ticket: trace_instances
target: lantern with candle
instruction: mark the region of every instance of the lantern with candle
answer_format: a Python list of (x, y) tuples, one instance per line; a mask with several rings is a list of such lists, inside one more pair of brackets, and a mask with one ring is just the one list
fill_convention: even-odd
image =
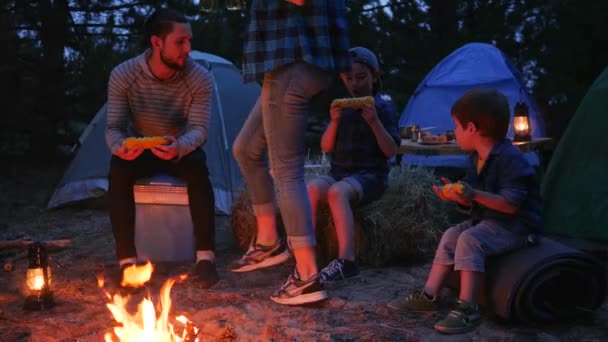
[(54, 306), (53, 295), (50, 289), (51, 281), (51, 270), (48, 261), (48, 255), (44, 244), (37, 242), (30, 246), (28, 255), (29, 263), (26, 275), (26, 282), (29, 293), (24, 305), (24, 309), (29, 310), (37, 310), (46, 309)]
[(515, 105), (514, 112), (513, 128), (514, 132), (514, 141), (530, 141), (531, 137), (531, 129), (530, 124), (528, 107), (525, 102), (519, 102)]

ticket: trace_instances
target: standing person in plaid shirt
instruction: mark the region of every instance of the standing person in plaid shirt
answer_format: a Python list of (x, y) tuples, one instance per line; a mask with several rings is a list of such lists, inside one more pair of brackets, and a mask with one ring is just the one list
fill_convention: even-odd
[[(281, 304), (296, 305), (324, 300), (328, 296), (319, 279), (315, 250), (316, 244), (304, 175), (306, 127), (312, 98), (329, 87), (336, 74), (350, 70), (349, 45), (346, 21), (346, 9), (344, 0), (288, 0), (258, 1), (254, 0), (251, 5), (251, 18), (245, 43), (243, 68), (245, 81), (252, 81), (263, 78), (262, 94), (234, 143), (234, 155), (243, 173), (252, 201), (257, 223), (257, 233), (245, 255), (231, 266), (233, 272), (246, 272), (282, 263), (288, 259), (289, 253), (284, 243), (280, 241), (275, 223), (276, 210), (272, 176), (276, 187), (278, 203), (287, 234), (287, 242), (295, 255), (296, 266), (286, 283), (271, 296), (272, 300)], [(271, 173), (264, 157), (267, 150)]]
[(342, 108), (334, 102), (330, 110), (331, 120), (321, 139), (321, 149), (331, 155), (331, 168), (329, 174), (314, 179), (307, 185), (313, 216), (313, 222), (316, 222), (317, 207), (320, 202), (328, 202), (335, 225), (338, 244), (338, 258), (330, 262), (320, 273), (321, 283), (334, 283), (358, 276), (359, 270), (355, 262), (354, 229), (354, 220), (351, 204), (357, 203), (362, 204), (378, 200), (386, 189), (389, 169), (388, 159), (395, 155), (397, 145), (400, 141), (396, 121), (397, 115), (392, 102), (378, 92), (380, 83), (380, 69), (378, 59), (372, 51), (363, 47), (350, 48), (352, 71), (341, 73), (340, 77), (352, 97), (374, 96), (374, 104), (366, 104), (362, 109)]

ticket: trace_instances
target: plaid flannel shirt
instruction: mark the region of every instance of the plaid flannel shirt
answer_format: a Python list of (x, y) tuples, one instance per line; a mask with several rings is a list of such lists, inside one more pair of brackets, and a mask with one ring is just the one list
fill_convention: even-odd
[(243, 74), (246, 82), (262, 79), (264, 74), (284, 65), (298, 61), (304, 61), (325, 70), (339, 72), (350, 70), (349, 42), (347, 31), (346, 8), (344, 0), (307, 0), (303, 6), (297, 6), (284, 0), (254, 0), (251, 6), (250, 21), (244, 47)]

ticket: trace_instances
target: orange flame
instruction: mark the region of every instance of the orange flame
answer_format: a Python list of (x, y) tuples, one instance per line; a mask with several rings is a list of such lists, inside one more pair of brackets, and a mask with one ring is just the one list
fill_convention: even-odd
[[(162, 287), (160, 293), (160, 312), (158, 316), (151, 298), (145, 298), (139, 303), (137, 311), (133, 314), (129, 313), (126, 308), (130, 297), (124, 297), (117, 294), (113, 296), (106, 293), (111, 302), (106, 304), (116, 321), (122, 325), (113, 329), (113, 333), (106, 333), (104, 337), (106, 342), (113, 342), (115, 336), (122, 342), (181, 342), (186, 340), (187, 337), (189, 341), (199, 341), (193, 336), (187, 336), (187, 331), (185, 328), (180, 337), (175, 332), (173, 326), (169, 321), (169, 313), (171, 306), (170, 291), (175, 282), (186, 278), (188, 276), (182, 275), (177, 278), (173, 278), (166, 281)], [(141, 286), (150, 279), (153, 267), (149, 262), (146, 265), (138, 267), (134, 266), (125, 269), (123, 284), (129, 284), (129, 286)], [(176, 319), (185, 325), (191, 322), (182, 315)], [(194, 328), (193, 334), (198, 334), (198, 329)]]
[(146, 264), (141, 266), (133, 265), (126, 267), (123, 272), (123, 278), (121, 282), (121, 286), (140, 287), (150, 280), (153, 269), (153, 265), (148, 261)]

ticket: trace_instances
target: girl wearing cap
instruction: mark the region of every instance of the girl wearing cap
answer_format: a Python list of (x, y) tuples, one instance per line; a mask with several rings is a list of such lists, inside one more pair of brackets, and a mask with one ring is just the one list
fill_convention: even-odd
[(331, 168), (329, 174), (310, 181), (307, 186), (313, 217), (313, 223), (316, 223), (317, 206), (321, 202), (328, 202), (335, 225), (339, 248), (339, 257), (328, 264), (320, 273), (320, 280), (326, 283), (340, 281), (357, 276), (360, 272), (355, 263), (354, 240), (354, 219), (351, 206), (356, 203), (363, 204), (379, 199), (386, 189), (389, 169), (388, 160), (395, 155), (397, 145), (400, 140), (397, 127), (397, 114), (389, 98), (378, 93), (380, 86), (380, 72), (378, 60), (374, 53), (363, 47), (355, 47), (349, 50), (352, 64), (352, 70), (339, 75), (352, 97), (374, 96), (374, 104), (366, 104), (361, 109), (343, 108), (333, 103), (330, 109), (330, 121), (321, 139), (321, 149), (331, 156)]

